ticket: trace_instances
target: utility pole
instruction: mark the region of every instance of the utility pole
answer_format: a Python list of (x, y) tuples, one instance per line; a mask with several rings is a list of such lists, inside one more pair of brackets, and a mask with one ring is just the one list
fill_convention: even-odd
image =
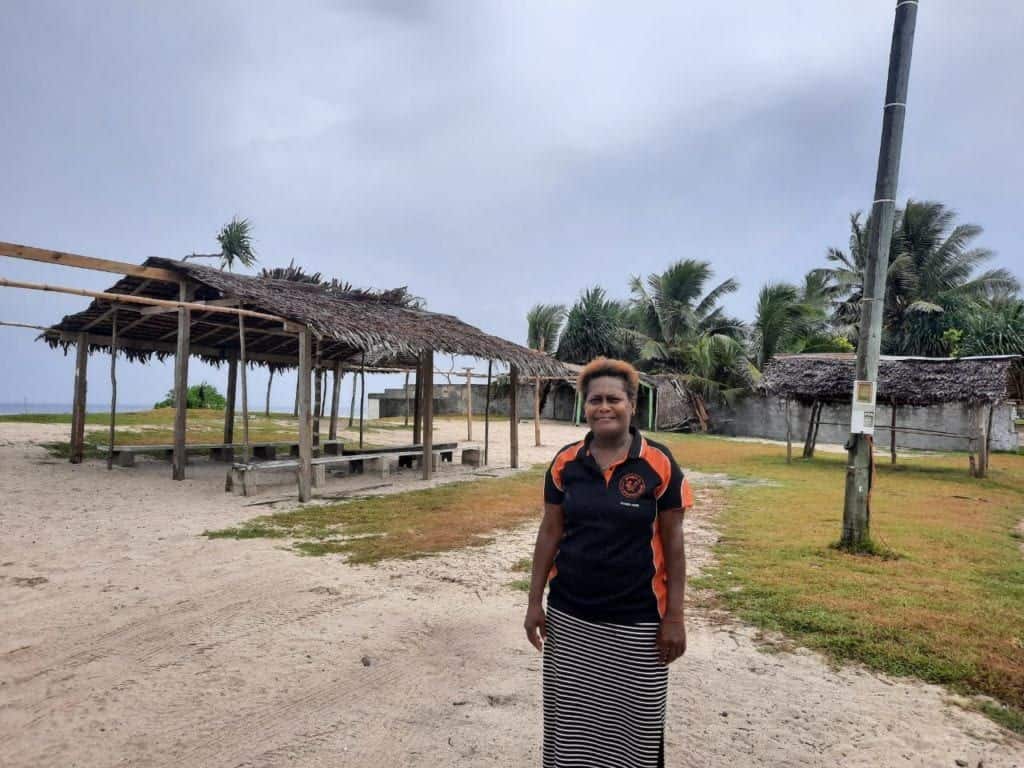
[(868, 504), (872, 478), (874, 409), (887, 274), (894, 215), (912, 50), (918, 4), (917, 0), (898, 0), (896, 6), (883, 117), (882, 131), (863, 288), (850, 437), (846, 444), (848, 455), (841, 549), (858, 550), (869, 544), (870, 509)]

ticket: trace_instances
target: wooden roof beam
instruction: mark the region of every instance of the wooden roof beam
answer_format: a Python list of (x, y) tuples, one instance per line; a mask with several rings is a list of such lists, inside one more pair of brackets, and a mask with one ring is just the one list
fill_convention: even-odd
[[(133, 339), (122, 339), (119, 332), (117, 342), (118, 350), (130, 349), (144, 352), (165, 353), (176, 354), (177, 346), (176, 342), (162, 342)], [(295, 366), (298, 358), (292, 356), (255, 353), (246, 356), (250, 362), (264, 362)], [(201, 356), (229, 360), (228, 351), (219, 347), (200, 345), (190, 345), (190, 355)], [(76, 332), (65, 332), (49, 330), (43, 334), (48, 338), (58, 338), (64, 341), (75, 342), (80, 335)], [(110, 336), (93, 334), (86, 334), (88, 345), (110, 346), (112, 340)]]
[(0, 255), (14, 258), (126, 275), (172, 283), (180, 283), (183, 277), (174, 271), (155, 267), (148, 267), (54, 250), (37, 248), (25, 245), (0, 241)]
[(183, 308), (208, 312), (250, 317), (281, 323), (287, 328), (296, 326), (284, 318), (274, 315), (244, 309), (197, 304), (191, 302), (157, 299), (127, 294), (122, 294), (25, 282), (0, 278), (0, 287), (18, 288), (83, 296), (117, 303), (136, 304), (169, 307), (173, 309)]

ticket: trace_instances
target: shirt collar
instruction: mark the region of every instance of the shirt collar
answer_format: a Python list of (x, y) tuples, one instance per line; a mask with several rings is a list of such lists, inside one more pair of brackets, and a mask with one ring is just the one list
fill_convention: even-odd
[[(627, 455), (628, 459), (637, 458), (641, 456), (645, 440), (639, 430), (632, 425), (628, 428), (631, 436), (631, 443)], [(586, 435), (577, 455), (581, 459), (590, 455), (590, 447), (593, 437), (593, 432), (591, 431)]]

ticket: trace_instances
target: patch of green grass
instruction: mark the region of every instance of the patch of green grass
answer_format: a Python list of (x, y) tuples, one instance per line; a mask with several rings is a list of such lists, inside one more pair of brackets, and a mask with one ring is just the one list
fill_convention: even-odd
[(517, 591), (525, 592), (529, 592), (531, 581), (528, 579), (517, 579), (507, 583), (508, 587)]
[(490, 544), (493, 532), (510, 529), (530, 520), (539, 521), (542, 511), (542, 468), (502, 478), (450, 484), (407, 493), (359, 499), (328, 506), (308, 505), (292, 510), (256, 518), (233, 528), (204, 533), (210, 537), (231, 537), (237, 530), (268, 531), (275, 537), (295, 538), (294, 549), (308, 555), (344, 554), (351, 563), (373, 563), (385, 559), (411, 559), (467, 546)]
[(914, 456), (894, 465), (878, 463), (872, 496), (871, 531), (876, 557), (850, 554), (829, 545), (841, 535), (846, 455), (827, 454), (786, 464), (784, 447), (736, 442), (705, 436), (661, 435), (684, 467), (770, 482), (759, 484), (735, 484), (724, 488), (728, 504), (718, 520), (723, 537), (716, 548), (717, 564), (695, 583), (715, 590), (720, 603), (751, 623), (783, 633), (838, 660), (856, 661), (894, 675), (911, 675), (968, 694), (988, 694), (1019, 712), (1024, 708), (1024, 576), (1024, 559), (1011, 533), (1024, 513), (1024, 457), (993, 453), (989, 479), (968, 478), (965, 454)]
[(286, 536), (286, 532), (260, 522), (254, 521), (237, 526), (213, 531), (204, 531), (202, 535), (212, 539), (224, 538), (239, 539), (270, 538), (282, 538)]
[(990, 702), (982, 702), (978, 708), (981, 712), (997, 723), (1019, 735), (1024, 736), (1024, 711), (1014, 707), (997, 705)]

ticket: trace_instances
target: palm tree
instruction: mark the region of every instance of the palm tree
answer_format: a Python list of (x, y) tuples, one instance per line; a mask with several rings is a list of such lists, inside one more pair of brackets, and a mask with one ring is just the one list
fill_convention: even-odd
[(616, 357), (630, 359), (635, 352), (631, 334), (625, 324), (626, 306), (621, 302), (607, 298), (605, 291), (598, 286), (584, 291), (567, 314), (565, 324), (558, 340), (556, 357), (563, 361), (583, 364), (598, 356)]
[(850, 351), (854, 348), (846, 339), (831, 332), (828, 326), (828, 310), (837, 292), (836, 287), (820, 269), (806, 273), (802, 287), (786, 283), (770, 283), (763, 286), (759, 294), (755, 320), (751, 329), (751, 347), (756, 366), (760, 369), (777, 352), (801, 353), (812, 352)]
[[(557, 348), (559, 335), (566, 316), (566, 310), (563, 304), (537, 304), (527, 313), (528, 333), (528, 346), (541, 352), (550, 354)], [(540, 424), (540, 415), (550, 387), (550, 382), (544, 384), (539, 374), (534, 381), (534, 402), (535, 446), (541, 446)]]
[[(1016, 291), (1019, 287), (1015, 278), (1005, 269), (988, 270), (976, 275), (975, 270), (993, 255), (988, 249), (970, 247), (970, 243), (982, 233), (982, 227), (970, 224), (954, 225), (956, 213), (937, 202), (908, 200), (906, 207), (896, 211), (887, 276), (882, 346), (885, 353), (894, 354), (942, 356), (949, 353), (948, 343), (943, 341), (943, 333), (959, 325), (959, 318), (969, 314), (978, 303), (1000, 291)], [(869, 233), (871, 224), (870, 218), (862, 225), (860, 212), (851, 215), (851, 232), (849, 254), (831, 247), (826, 258), (838, 266), (817, 270), (835, 287), (836, 295), (833, 316), (833, 324), (851, 340), (857, 339)]]
[(971, 224), (955, 224), (956, 212), (937, 202), (909, 200), (894, 230), (894, 244), (899, 248), (893, 265), (903, 278), (891, 298), (887, 295), (886, 314), (887, 338), (883, 337), (883, 349), (890, 353), (912, 355), (945, 355), (950, 352), (941, 341), (944, 332), (959, 325), (960, 319), (969, 315), (986, 300), (1001, 292), (1012, 292), (1020, 289), (1017, 280), (1005, 268), (975, 272), (994, 255), (990, 250), (971, 246), (972, 241), (982, 234), (982, 227)]
[(638, 349), (639, 365), (649, 370), (679, 373), (690, 388), (707, 399), (731, 402), (754, 382), (757, 374), (750, 366), (743, 347), (746, 332), (743, 322), (728, 315), (718, 303), (722, 297), (738, 289), (738, 282), (730, 277), (709, 290), (705, 288), (713, 273), (709, 262), (687, 259), (675, 263), (662, 273), (649, 275), (645, 281), (635, 275), (631, 280), (632, 298), (630, 304), (629, 319)]
[(679, 359), (681, 350), (703, 336), (723, 335), (739, 342), (744, 336), (743, 322), (726, 315), (719, 302), (722, 297), (737, 290), (740, 284), (733, 278), (726, 279), (705, 293), (705, 286), (712, 276), (712, 269), (708, 262), (687, 259), (676, 262), (661, 274), (650, 274), (645, 281), (638, 276), (633, 276), (630, 283), (632, 298), (630, 305), (630, 318), (632, 326), (642, 340), (640, 359), (656, 367), (660, 364), (672, 367), (673, 361)]
[(537, 304), (527, 313), (528, 333), (527, 345), (531, 348), (546, 353), (550, 353), (557, 349), (559, 336), (566, 317), (566, 309), (564, 305), (558, 304)]

